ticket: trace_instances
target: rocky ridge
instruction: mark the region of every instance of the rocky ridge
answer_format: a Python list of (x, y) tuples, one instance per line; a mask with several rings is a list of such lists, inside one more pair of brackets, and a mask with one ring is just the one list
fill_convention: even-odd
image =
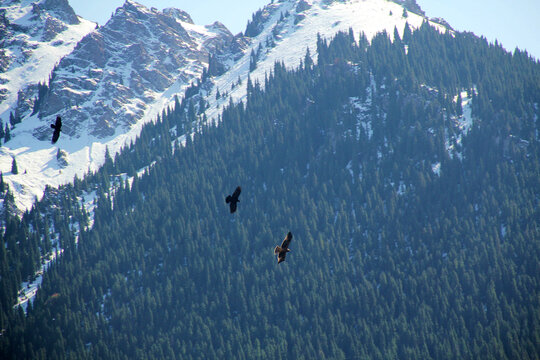
[(4, 124), (10, 121), (12, 125), (20, 122), (32, 108), (34, 99), (38, 94), (39, 88), (38, 83), (46, 83), (51, 72), (55, 65), (62, 57), (71, 52), (80, 39), (95, 28), (95, 23), (79, 18), (66, 0), (43, 0), (39, 1), (23, 0), (5, 0), (0, 5), (0, 118)]
[(48, 90), (43, 98), (38, 115), (44, 124), (33, 132), (38, 139), (46, 139), (48, 135), (48, 124), (53, 117), (59, 114), (65, 119), (66, 135), (78, 138), (83, 131), (98, 138), (113, 136), (117, 130), (123, 132), (139, 120), (153, 101), (174, 83), (188, 84), (200, 76), (207, 65), (210, 54), (228, 47), (235, 38), (223, 25), (218, 23), (205, 27), (195, 25), (187, 13), (177, 9), (166, 9), (162, 12), (150, 9), (131, 1), (126, 1), (106, 24), (83, 38), (71, 54), (62, 59), (54, 71)]

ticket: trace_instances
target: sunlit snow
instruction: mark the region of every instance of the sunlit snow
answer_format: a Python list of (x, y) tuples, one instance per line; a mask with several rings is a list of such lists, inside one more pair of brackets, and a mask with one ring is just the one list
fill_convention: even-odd
[[(33, 48), (30, 57), (21, 65), (16, 61), (2, 74), (2, 78), (8, 80), (1, 86), (7, 90), (7, 98), (0, 102), (0, 118), (5, 124), (9, 118), (9, 114), (17, 103), (17, 92), (31, 84), (36, 84), (40, 82), (47, 83), (50, 75), (54, 67), (62, 57), (72, 52), (79, 41), (86, 35), (95, 29), (96, 23), (80, 18), (80, 24), (74, 25), (66, 25), (67, 29), (56, 36), (53, 41), (47, 42), (42, 42), (39, 38), (24, 34), (20, 34), (16, 37), (26, 40)], [(6, 16), (10, 22), (18, 25), (29, 26), (33, 24), (28, 20), (32, 9), (32, 5), (36, 1), (24, 0), (19, 3), (15, 2), (5, 7), (0, 4), (0, 8), (6, 9)]]
[(36, 294), (42, 282), (43, 273), (47, 270), (51, 262), (55, 260), (57, 256), (61, 255), (63, 253), (63, 249), (56, 248), (58, 249), (53, 250), (49, 257), (45, 258), (43, 264), (39, 270), (35, 273), (35, 278), (28, 281), (22, 283), (19, 291), (18, 296), (17, 303), (13, 306), (16, 307), (21, 306), (24, 311), (26, 312), (29, 300), (32, 303)]
[[(297, 3), (289, 1), (269, 4), (266, 8), (271, 14), (262, 32), (252, 39), (249, 47), (238, 61), (232, 63), (229, 71), (213, 80), (215, 85), (207, 97), (209, 104), (206, 115), (210, 121), (217, 121), (219, 115), (230, 99), (226, 96), (216, 100), (216, 90), (227, 91), (234, 102), (245, 100), (248, 74), (252, 81), (264, 82), (265, 75), (271, 72), (276, 62), (281, 61), (289, 68), (297, 67), (309, 47), (313, 61), (317, 61), (316, 48), (317, 33), (324, 38), (330, 38), (338, 32), (352, 29), (357, 38), (362, 31), (370, 39), (378, 32), (385, 31), (392, 37), (396, 27), (401, 35), (407, 22), (413, 29), (419, 27), (426, 19), (411, 12), (404, 19), (401, 5), (385, 0), (353, 0), (328, 4), (321, 0), (313, 0), (311, 8), (303, 11), (304, 19), (297, 21), (295, 9)], [(14, 138), (0, 149), (0, 171), (14, 193), (17, 207), (22, 210), (30, 208), (35, 198), (41, 198), (46, 184), (55, 187), (72, 181), (75, 176), (81, 177), (87, 172), (96, 170), (103, 164), (106, 147), (113, 158), (121, 148), (135, 139), (144, 124), (155, 119), (162, 110), (173, 103), (175, 95), (182, 96), (188, 83), (178, 80), (150, 104), (142, 117), (126, 132), (122, 132), (118, 128), (115, 134), (107, 138), (99, 139), (89, 135), (73, 138), (62, 136), (56, 147), (45, 141), (39, 141), (32, 136), (32, 130), (41, 125), (35, 117), (26, 118), (13, 132)], [(200, 26), (181, 23), (200, 44), (215, 29), (211, 26)], [(19, 70), (33, 81), (38, 81), (49, 76), (54, 63), (43, 67), (38, 73), (32, 69)], [(255, 71), (249, 72), (250, 54), (252, 49), (256, 50), (261, 45), (262, 52)], [(58, 147), (67, 152), (70, 160), (66, 167), (59, 166), (56, 156)], [(17, 161), (20, 174), (10, 174), (13, 156)], [(84, 21), (79, 30), (81, 34), (89, 30), (83, 26), (94, 26)], [(266, 47), (267, 40), (272, 36), (275, 47)], [(371, 133), (370, 124), (362, 122), (365, 132)], [(193, 67), (193, 75), (200, 76), (200, 70)], [(446, 30), (438, 24), (431, 24), (441, 31)], [(243, 82), (240, 86), (233, 86), (239, 79)], [(178, 140), (182, 143), (186, 139), (183, 134)], [(44, 54), (52, 49), (43, 49)], [(43, 61), (36, 58), (36, 63)]]
[[(452, 123), (452, 125), (456, 127), (458, 131), (454, 135), (450, 136), (445, 128), (445, 146), (448, 153), (451, 158), (455, 156), (461, 160), (463, 156), (460, 150), (462, 144), (463, 136), (467, 135), (473, 125), (472, 108), (472, 96), (466, 91), (462, 91), (460, 94), (462, 101), (462, 115), (457, 117), (453, 116), (449, 117), (449, 119)], [(456, 95), (453, 102), (457, 102), (458, 98)], [(477, 91), (475, 88), (473, 91)]]

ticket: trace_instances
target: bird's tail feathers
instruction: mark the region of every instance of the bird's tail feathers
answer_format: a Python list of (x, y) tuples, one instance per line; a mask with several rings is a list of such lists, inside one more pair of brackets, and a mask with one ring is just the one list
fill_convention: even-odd
[(274, 250), (274, 254), (277, 254), (281, 252), (282, 250), (282, 249), (280, 246), (276, 246)]
[(231, 197), (232, 196), (228, 195), (225, 200), (227, 202), (225, 203), (230, 203), (231, 201)]

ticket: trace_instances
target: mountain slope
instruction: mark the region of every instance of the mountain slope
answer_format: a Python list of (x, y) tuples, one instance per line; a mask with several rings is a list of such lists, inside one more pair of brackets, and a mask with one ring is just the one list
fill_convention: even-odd
[[(206, 119), (216, 120), (229, 97), (234, 101), (245, 99), (248, 74), (255, 81), (261, 82), (277, 61), (282, 61), (289, 66), (297, 65), (309, 47), (314, 55), (318, 33), (324, 38), (352, 27), (356, 37), (362, 32), (370, 38), (379, 31), (385, 30), (391, 35), (396, 27), (401, 35), (406, 22), (416, 29), (426, 18), (410, 12), (405, 18), (403, 8), (395, 3), (381, 0), (325, 1), (308, 1), (300, 0), (271, 3), (255, 15), (246, 32), (247, 37), (235, 37), (222, 25), (217, 23), (206, 27), (194, 25), (186, 13), (171, 9), (161, 12), (147, 9), (129, 0), (113, 16), (109, 22), (82, 40), (73, 52), (64, 58), (51, 75), (51, 81), (40, 93), (33, 107), (27, 106), (18, 108), (24, 119), (12, 132), (12, 139), (2, 149), (0, 156), (0, 169), (15, 196), (18, 211), (30, 208), (36, 197), (40, 199), (46, 186), (59, 186), (98, 168), (103, 164), (106, 148), (113, 156), (124, 146), (130, 143), (139, 133), (143, 124), (154, 119), (167, 106), (172, 104), (175, 96), (181, 96), (192, 81), (203, 75), (203, 68), (209, 65), (210, 83), (205, 84)], [(65, 129), (57, 148), (48, 144), (49, 126), (57, 114), (64, 117)], [(23, 170), (16, 174), (10, 174), (13, 158)], [(253, 51), (257, 56), (257, 67), (250, 72)], [(26, 98), (28, 103), (36, 93), (35, 89)], [(63, 153), (61, 162), (56, 161), (60, 149)], [(131, 29), (126, 34), (119, 29)], [(134, 56), (138, 58), (137, 62), (131, 61)]]
[[(80, 177), (89, 170), (95, 170), (103, 164), (106, 147), (114, 156), (122, 146), (133, 140), (144, 123), (153, 119), (195, 79), (200, 77), (208, 61), (209, 54), (218, 51), (227, 51), (237, 41), (224, 26), (218, 23), (206, 27), (194, 25), (187, 13), (174, 9), (167, 9), (162, 12), (151, 10), (128, 0), (105, 25), (97, 29), (82, 39), (71, 53), (62, 59), (51, 74), (51, 78), (37, 98), (33, 108), (18, 108), (24, 120), (11, 131), (11, 140), (4, 145), (0, 157), (0, 168), (15, 195), (17, 207), (21, 210), (30, 208), (35, 197), (41, 197), (45, 186), (57, 186), (72, 181), (75, 175)], [(50, 145), (50, 124), (58, 114), (62, 116), (64, 125), (60, 141), (54, 146)], [(12, 158), (16, 158), (22, 170), (17, 174), (10, 174)], [(60, 150), (65, 154), (61, 163), (56, 158)]]
[[(227, 73), (214, 79), (215, 86), (208, 97), (210, 108), (205, 112), (209, 118), (216, 119), (223, 105), (227, 104), (228, 98), (224, 97), (219, 101), (214, 101), (218, 90), (222, 93), (226, 91), (234, 101), (245, 99), (248, 74), (252, 81), (264, 82), (265, 75), (271, 72), (276, 62), (283, 62), (287, 67), (294, 68), (302, 61), (308, 48), (316, 62), (316, 46), (318, 37), (329, 38), (338, 32), (352, 30), (357, 40), (362, 32), (370, 39), (376, 34), (383, 31), (393, 36), (395, 28), (402, 36), (406, 22), (413, 29), (419, 27), (427, 18), (411, 12), (404, 18), (403, 7), (393, 2), (377, 0), (327, 1), (323, 0), (293, 1), (276, 2), (268, 5), (255, 15), (251, 23), (252, 35), (250, 47), (239, 60), (232, 65)], [(255, 54), (256, 64), (255, 69), (249, 69), (252, 62), (252, 50)], [(447, 28), (435, 23), (431, 24), (444, 32)], [(242, 86), (236, 86), (239, 78), (243, 81)]]
[(66, 0), (44, 0), (36, 1), (24, 0), (20, 1), (6, 0), (0, 6), (0, 36), (2, 40), (0, 44), (0, 117), (4, 125), (10, 120), (10, 113), (20, 121), (25, 116), (25, 112), (32, 107), (34, 98), (37, 94), (37, 83), (47, 83), (52, 71), (57, 62), (64, 56), (70, 53), (81, 39), (95, 28), (95, 24), (76, 16)]
[[(63, 357), (108, 359), (189, 358), (327, 358), (420, 359), (463, 358), (535, 359), (540, 353), (536, 336), (539, 325), (538, 218), (540, 140), (538, 136), (540, 65), (522, 53), (511, 54), (469, 34), (441, 34), (426, 25), (392, 42), (385, 34), (355, 42), (353, 33), (341, 33), (332, 41), (318, 42), (319, 60), (292, 71), (276, 64), (265, 85), (250, 84), (246, 103), (233, 104), (224, 110), (218, 127), (210, 123), (171, 151), (171, 137), (190, 119), (180, 104), (144, 128), (138, 141), (95, 175), (66, 188), (63, 196), (47, 205), (43, 202), (5, 235), (8, 248), (0, 247), (0, 258), (17, 250), (13, 234), (27, 232), (30, 239), (47, 237), (41, 214), (50, 210), (65, 252), (46, 274), (27, 316), (17, 311), (4, 311), (0, 347), (4, 358)], [(65, 213), (69, 201), (98, 182), (93, 229), (87, 229), (85, 216), (75, 208)], [(289, 230), (294, 236), (286, 262), (277, 266), (272, 250)], [(243, 190), (237, 213), (231, 215), (223, 198), (239, 184)], [(140, 165), (158, 153), (161, 159), (136, 177)], [(110, 174), (126, 173), (112, 194)], [(461, 130), (470, 118), (474, 121), (467, 132)], [(75, 229), (84, 229), (75, 244)]]

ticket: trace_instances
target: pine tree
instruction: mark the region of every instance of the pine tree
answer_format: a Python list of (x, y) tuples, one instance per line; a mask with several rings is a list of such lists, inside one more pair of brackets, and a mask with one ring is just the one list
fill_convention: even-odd
[(252, 49), (250, 56), (250, 62), (249, 71), (251, 72), (255, 70), (257, 66), (257, 56), (254, 50)]
[(306, 48), (306, 53), (304, 59), (304, 68), (307, 70), (311, 70), (311, 68), (313, 65), (313, 60), (312, 60), (309, 47)]
[(11, 135), (9, 125), (10, 124), (6, 123), (5, 128), (4, 143), (8, 142), (11, 138)]
[(15, 157), (13, 157), (12, 160), (11, 173), (16, 175), (17, 173), (18, 175), (18, 170), (17, 163)]
[(17, 122), (15, 116), (14, 117), (13, 112), (10, 111), (9, 120), (9, 124), (11, 124), (12, 128)]

